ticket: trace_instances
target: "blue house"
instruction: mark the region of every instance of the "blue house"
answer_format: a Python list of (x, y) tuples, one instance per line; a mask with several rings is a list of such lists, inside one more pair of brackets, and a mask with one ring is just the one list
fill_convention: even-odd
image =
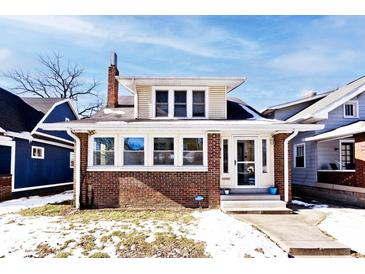
[(313, 92), (300, 99), (267, 108), (261, 113), (267, 117), (282, 120), (293, 123), (312, 124), (318, 124), (325, 125), (324, 129), (299, 133), (292, 141), (292, 180), (294, 192), (311, 197), (317, 197), (358, 206), (365, 207), (365, 75), (335, 90), (319, 94)]
[(73, 176), (73, 157), (74, 143), (72, 138), (64, 131), (45, 131), (40, 128), (41, 124), (68, 121), (79, 119), (78, 114), (73, 105), (69, 99), (49, 98), (24, 98), (0, 88), (0, 201), (13, 196), (20, 196), (26, 192), (37, 192), (50, 190), (54, 191), (58, 189), (72, 188)]

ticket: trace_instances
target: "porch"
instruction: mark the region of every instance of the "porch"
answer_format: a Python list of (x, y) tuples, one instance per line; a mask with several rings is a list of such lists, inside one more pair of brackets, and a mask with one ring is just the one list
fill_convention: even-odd
[(354, 187), (365, 187), (365, 178), (363, 173), (365, 161), (365, 122), (361, 121), (338, 128), (334, 130), (311, 137), (305, 139), (305, 141), (312, 141), (316, 142), (317, 152), (316, 151), (317, 174), (317, 179), (318, 183), (338, 185)]
[[(290, 151), (286, 149), (284, 143), (291, 134), (262, 135), (256, 136), (248, 136), (228, 135), (226, 132), (222, 137), (221, 173), (220, 178), (220, 199), (221, 209), (226, 212), (263, 213), (289, 213), (292, 211), (286, 208), (286, 204), (291, 198), (291, 186), (289, 175), (290, 164), (288, 164), (288, 174), (285, 174), (285, 150), (288, 163)], [(276, 187), (277, 193), (273, 195), (269, 193), (269, 187)], [(287, 175), (287, 185), (284, 183)]]

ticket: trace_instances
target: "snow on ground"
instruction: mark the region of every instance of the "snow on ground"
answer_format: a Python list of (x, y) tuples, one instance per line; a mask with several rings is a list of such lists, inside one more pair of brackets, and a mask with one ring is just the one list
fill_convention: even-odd
[(320, 210), (328, 214), (325, 220), (320, 223), (318, 227), (322, 230), (331, 235), (339, 241), (348, 246), (355, 251), (365, 256), (365, 239), (364, 235), (365, 227), (365, 209), (343, 208), (325, 208)]
[(193, 216), (198, 219), (198, 225), (195, 237), (194, 238), (198, 240), (204, 241), (207, 243), (206, 250), (212, 257), (227, 257), (231, 258), (260, 257), (287, 257), (289, 256), (263, 234), (255, 229), (250, 225), (234, 218), (218, 210), (208, 210), (210, 211), (194, 212)]
[[(61, 202), (72, 197), (72, 192), (66, 192), (61, 194), (44, 197), (36, 197), (24, 198), (0, 203), (0, 209), (3, 214), (0, 217), (0, 257), (13, 258), (35, 257), (39, 256), (39, 244), (51, 249), (68, 253), (69, 257), (87, 257), (96, 252), (106, 253), (111, 257), (117, 257), (116, 248), (120, 239), (111, 232), (142, 233), (149, 236), (144, 240), (148, 243), (154, 243), (157, 233), (174, 233), (177, 237), (182, 236), (198, 241), (206, 242), (206, 253), (213, 257), (241, 258), (260, 257), (275, 257), (282, 258), (288, 255), (264, 235), (248, 224), (238, 220), (218, 210), (212, 210), (194, 211), (192, 214), (195, 219), (189, 224), (177, 221), (143, 220), (133, 221), (129, 220), (117, 221), (91, 221), (87, 223), (80, 221), (69, 221), (62, 216), (52, 217), (31, 216), (27, 217), (14, 213), (23, 208), (40, 206), (48, 203)], [(93, 241), (95, 245), (91, 251), (85, 254), (85, 246), (82, 242), (84, 237), (96, 237)], [(54, 257), (57, 253), (50, 253), (44, 257)], [(105, 237), (110, 240), (105, 241)]]
[(292, 203), (298, 205), (304, 206), (308, 208), (322, 212), (326, 214), (326, 217), (318, 226), (321, 230), (325, 232), (335, 238), (340, 242), (346, 245), (355, 251), (361, 254), (365, 255), (365, 239), (364, 235), (365, 227), (365, 209), (360, 209), (347, 207), (342, 207), (325, 204), (321, 204), (314, 200), (313, 203), (308, 203), (297, 200), (293, 200)]
[(311, 208), (327, 208), (328, 206), (329, 205), (323, 204), (317, 204), (309, 203), (298, 200), (292, 200), (292, 204), (306, 207)]
[(71, 200), (73, 196), (73, 191), (71, 190), (59, 194), (47, 196), (33, 196), (22, 198), (10, 200), (3, 202), (0, 203), (0, 214), (15, 212), (19, 211), (23, 209), (37, 207), (52, 203), (60, 203), (64, 201)]

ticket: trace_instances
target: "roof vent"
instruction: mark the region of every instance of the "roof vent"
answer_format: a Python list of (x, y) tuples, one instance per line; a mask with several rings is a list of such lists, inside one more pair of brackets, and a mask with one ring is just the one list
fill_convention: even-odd
[(308, 98), (313, 97), (317, 95), (317, 92), (316, 92), (312, 90), (308, 90), (310, 91), (305, 91), (303, 95), (303, 98)]

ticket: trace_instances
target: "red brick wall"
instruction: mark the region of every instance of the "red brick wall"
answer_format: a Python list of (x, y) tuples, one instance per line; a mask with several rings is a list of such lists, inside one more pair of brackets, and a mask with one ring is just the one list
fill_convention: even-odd
[(3, 201), (11, 199), (11, 194), (12, 190), (11, 188), (12, 180), (12, 176), (10, 175), (0, 175), (0, 202)]
[(219, 187), (220, 181), (220, 134), (214, 133), (208, 135), (208, 172), (149, 172), (143, 171), (137, 172), (91, 171), (87, 172), (87, 155), (88, 138), (87, 134), (77, 134), (81, 141), (81, 180), (82, 184), (81, 189), (81, 203), (82, 207), (94, 207), (98, 208), (115, 207), (151, 208), (184, 207), (197, 207), (198, 205), (195, 201), (195, 195), (202, 195), (206, 198), (202, 204), (203, 207), (218, 207), (220, 203)]
[(332, 171), (327, 171), (323, 172), (319, 171), (317, 172), (318, 182), (323, 183), (334, 184), (350, 186), (356, 186), (356, 179), (355, 172), (346, 172), (336, 171), (330, 172)]
[(221, 160), (221, 135), (217, 133), (209, 133), (208, 136), (208, 171), (207, 178), (209, 198), (209, 207), (216, 208), (220, 206), (220, 178), (221, 166), (220, 168)]
[(355, 140), (355, 182), (354, 186), (361, 187), (365, 187), (365, 133), (361, 133), (363, 134), (358, 134), (354, 136)]
[(119, 75), (119, 72), (116, 66), (115, 65), (111, 65), (108, 70), (108, 88), (107, 105), (109, 108), (113, 108), (118, 106), (118, 82), (115, 78), (115, 76)]
[[(91, 203), (90, 199), (92, 195), (88, 193), (87, 180), (87, 173), (88, 151), (88, 134), (86, 133), (75, 133), (75, 134), (80, 140), (80, 183), (81, 187), (80, 198), (80, 206), (83, 207), (88, 207)], [(75, 182), (76, 174), (76, 161), (78, 161), (78, 157), (76, 154), (75, 156), (74, 180), (74, 191), (76, 188)]]
[[(282, 134), (278, 134), (274, 135), (274, 174), (275, 184), (278, 189), (280, 196), (281, 200), (284, 200), (284, 143), (285, 139), (291, 134), (287, 134), (281, 133)], [(288, 149), (289, 151), (289, 166), (288, 164), (289, 172), (289, 201), (291, 201), (292, 197), (291, 181), (292, 173), (292, 151), (290, 148), (291, 146), (289, 141)]]

